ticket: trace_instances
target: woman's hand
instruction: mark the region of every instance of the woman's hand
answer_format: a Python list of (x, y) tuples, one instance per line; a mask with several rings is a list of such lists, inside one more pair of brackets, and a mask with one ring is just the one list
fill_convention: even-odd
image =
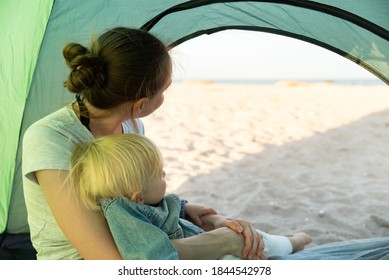
[(187, 218), (186, 219), (190, 221), (196, 225), (200, 227), (201, 227), (205, 226), (201, 219), (201, 217), (206, 215), (213, 214), (217, 214), (216, 210), (215, 209), (206, 207), (200, 204), (191, 203), (187, 203), (184, 210)]
[(260, 233), (254, 228), (250, 222), (243, 220), (226, 218), (220, 215), (210, 214), (212, 215), (204, 215), (201, 217), (205, 230), (212, 230), (223, 227), (226, 227), (232, 230), (238, 234), (242, 234), (244, 239), (244, 244), (242, 252), (242, 256), (247, 259), (267, 259), (267, 256), (263, 253), (264, 248), (263, 239)]
[(247, 259), (267, 259), (267, 257), (264, 253), (264, 246), (263, 239), (260, 233), (253, 227), (251, 223), (245, 220), (237, 219), (233, 219), (227, 218), (228, 223), (228, 227), (238, 233), (243, 234), (244, 238), (244, 245), (242, 253), (243, 257)]
[(206, 231), (224, 227), (227, 227), (235, 232), (235, 233), (243, 235), (244, 241), (243, 249), (241, 253), (244, 259), (267, 259), (267, 257), (264, 253), (264, 248), (263, 239), (260, 233), (253, 227), (251, 223), (245, 220), (237, 219), (225, 218), (219, 215), (217, 215), (217, 211), (213, 208), (209, 208), (199, 204), (187, 203), (185, 206), (185, 213), (188, 219), (196, 225), (203, 228)]

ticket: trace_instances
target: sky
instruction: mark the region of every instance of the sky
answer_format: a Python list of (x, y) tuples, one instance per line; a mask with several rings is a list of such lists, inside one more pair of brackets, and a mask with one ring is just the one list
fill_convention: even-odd
[(279, 35), (260, 32), (231, 30), (216, 33), (211, 35), (204, 35), (183, 43), (172, 50), (174, 65), (174, 80), (197, 79), (224, 80), (268, 80), (291, 79), (307, 80), (311, 79), (332, 80), (356, 79), (361, 80), (379, 80), (377, 77), (353, 62), (339, 55), (321, 47), (299, 40)]

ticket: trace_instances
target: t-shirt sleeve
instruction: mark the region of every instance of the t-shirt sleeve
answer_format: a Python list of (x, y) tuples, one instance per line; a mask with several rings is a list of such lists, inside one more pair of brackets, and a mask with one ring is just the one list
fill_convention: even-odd
[(40, 170), (50, 169), (69, 170), (69, 162), (72, 149), (75, 142), (58, 131), (50, 127), (41, 125), (33, 125), (25, 132), (23, 140), (23, 174), (30, 180), (37, 183), (37, 181), (34, 172)]

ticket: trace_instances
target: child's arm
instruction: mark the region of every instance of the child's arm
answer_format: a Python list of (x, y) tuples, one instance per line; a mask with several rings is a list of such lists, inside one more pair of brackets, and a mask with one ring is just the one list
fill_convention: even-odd
[(202, 228), (204, 226), (202, 221), (202, 217), (212, 214), (217, 214), (216, 210), (215, 209), (206, 207), (200, 204), (190, 203), (185, 202), (187, 201), (181, 201), (185, 203), (181, 204), (183, 208), (185, 215), (185, 219), (189, 221)]
[(205, 231), (209, 231), (218, 228), (223, 227), (227, 227), (231, 229), (237, 233), (241, 233), (243, 232), (243, 228), (239, 223), (234, 220), (231, 220), (217, 214), (207, 214), (209, 215), (205, 215), (201, 216), (201, 220), (203, 225), (202, 227)]
[(206, 231), (209, 231), (218, 228), (223, 227), (227, 227), (233, 230), (238, 233), (242, 233), (243, 228), (237, 221), (229, 219), (217, 214), (216, 210), (212, 208), (208, 208), (200, 204), (188, 203), (184, 200), (181, 200), (181, 205), (184, 211), (185, 215), (185, 219), (191, 222), (200, 227)]

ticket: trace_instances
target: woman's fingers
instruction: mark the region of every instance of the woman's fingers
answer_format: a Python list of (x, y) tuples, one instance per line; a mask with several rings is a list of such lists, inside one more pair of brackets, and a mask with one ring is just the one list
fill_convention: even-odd
[(262, 236), (250, 223), (246, 222), (245, 221), (244, 226), (245, 224), (243, 233), (244, 239), (244, 243), (243, 256), (248, 259), (262, 259), (263, 257), (264, 245)]
[[(229, 219), (230, 221), (228, 227), (238, 233), (242, 234), (244, 238), (244, 244), (242, 252), (242, 256), (247, 259), (267, 259), (267, 257), (264, 253), (264, 245), (263, 238), (259, 231), (254, 228), (251, 223), (245, 220), (235, 219)], [(242, 231), (240, 232), (236, 231), (233, 227), (235, 223), (240, 225)]]
[(243, 228), (237, 221), (233, 220), (228, 220), (225, 226), (226, 226), (234, 231), (239, 234), (242, 233), (243, 233), (244, 229)]

